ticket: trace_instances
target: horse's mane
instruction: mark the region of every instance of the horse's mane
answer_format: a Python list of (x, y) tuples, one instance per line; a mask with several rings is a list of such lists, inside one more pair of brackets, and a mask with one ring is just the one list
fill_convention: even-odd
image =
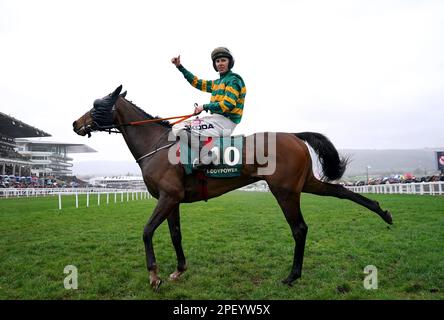
[[(131, 101), (127, 100), (125, 97), (121, 97), (132, 106), (139, 111), (144, 115), (146, 119), (160, 119), (160, 117), (156, 116), (154, 117), (135, 104)], [(163, 120), (162, 121), (156, 122), (156, 123), (168, 128), (171, 128), (172, 126), (172, 125), (169, 121)]]

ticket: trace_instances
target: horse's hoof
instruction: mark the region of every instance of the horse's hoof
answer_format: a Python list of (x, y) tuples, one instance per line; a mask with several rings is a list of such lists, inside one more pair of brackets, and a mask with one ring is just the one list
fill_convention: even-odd
[(295, 281), (288, 278), (285, 279), (281, 281), (281, 282), (286, 285), (289, 285), (287, 286), (292, 287), (292, 282)]
[(391, 213), (388, 211), (384, 211), (384, 214), (383, 219), (386, 223), (391, 224), (393, 224), (392, 217)]
[(171, 275), (170, 273), (169, 280), (172, 281), (178, 281), (183, 273), (184, 272), (177, 271), (173, 272)]
[(292, 286), (295, 281), (301, 277), (301, 274), (297, 272), (290, 274), (286, 279), (282, 280), (282, 283), (288, 285), (290, 287)]
[(160, 279), (158, 279), (150, 283), (151, 287), (152, 287), (153, 291), (158, 292), (161, 284), (162, 284), (162, 280)]

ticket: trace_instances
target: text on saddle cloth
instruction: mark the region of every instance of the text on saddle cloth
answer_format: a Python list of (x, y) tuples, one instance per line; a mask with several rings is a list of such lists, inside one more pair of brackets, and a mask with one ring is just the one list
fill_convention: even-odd
[(210, 152), (216, 154), (215, 159), (211, 165), (211, 168), (206, 169), (205, 172), (206, 176), (211, 177), (233, 177), (241, 175), (242, 161), (243, 136), (227, 136), (225, 137), (213, 137), (205, 138), (200, 145), (199, 151), (198, 153), (197, 148), (190, 148), (190, 144), (184, 141), (180, 140), (180, 161), (184, 167), (186, 174), (191, 174), (193, 171), (193, 164)]

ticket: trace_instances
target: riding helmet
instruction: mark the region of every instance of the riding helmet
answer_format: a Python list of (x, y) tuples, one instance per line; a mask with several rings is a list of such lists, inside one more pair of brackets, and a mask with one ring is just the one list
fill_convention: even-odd
[(211, 54), (211, 58), (213, 62), (213, 66), (215, 70), (216, 71), (217, 71), (216, 64), (216, 59), (218, 58), (225, 57), (229, 59), (230, 60), (229, 65), (229, 69), (232, 69), (233, 66), (235, 61), (233, 56), (228, 48), (224, 47), (218, 47), (214, 49)]

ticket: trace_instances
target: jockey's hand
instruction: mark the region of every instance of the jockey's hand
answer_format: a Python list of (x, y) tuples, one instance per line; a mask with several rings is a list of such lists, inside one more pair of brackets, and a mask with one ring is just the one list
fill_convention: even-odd
[(194, 115), (198, 115), (199, 114), (204, 110), (202, 105), (197, 105), (195, 106)]
[(177, 67), (179, 67), (181, 64), (180, 59), (180, 55), (177, 57), (173, 57), (171, 60), (172, 63)]

